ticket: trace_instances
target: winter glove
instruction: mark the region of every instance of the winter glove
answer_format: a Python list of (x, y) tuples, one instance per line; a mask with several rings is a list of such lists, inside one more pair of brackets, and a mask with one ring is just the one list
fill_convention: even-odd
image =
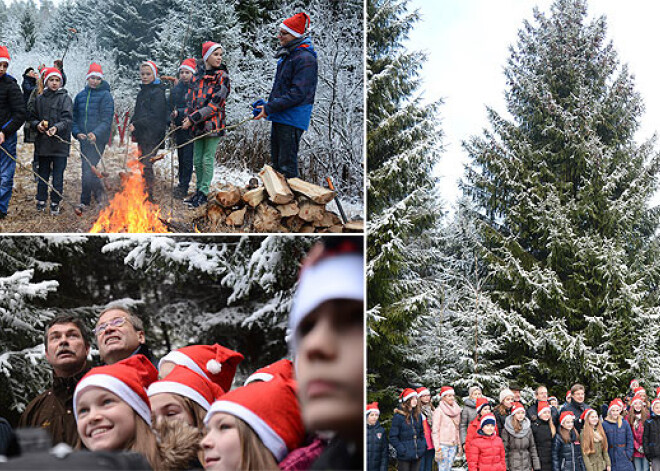
[(261, 109), (257, 107), (264, 106), (268, 103), (262, 99), (259, 99), (251, 104), (253, 116), (255, 117), (261, 113)]

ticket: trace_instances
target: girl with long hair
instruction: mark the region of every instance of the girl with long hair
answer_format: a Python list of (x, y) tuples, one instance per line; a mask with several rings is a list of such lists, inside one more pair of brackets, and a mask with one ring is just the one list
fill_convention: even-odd
[(514, 402), (514, 393), (510, 389), (506, 388), (500, 392), (499, 397), (499, 404), (493, 408), (493, 413), (496, 418), (497, 424), (497, 428), (500, 432), (503, 430), (506, 417), (510, 414), (512, 406)]
[(633, 440), (631, 428), (627, 421), (624, 421), (621, 416), (624, 405), (622, 400), (618, 398), (612, 401), (609, 405), (607, 415), (602, 425), (607, 437), (612, 471), (635, 471), (632, 463), (633, 447)]
[(440, 394), (441, 400), (433, 415), (432, 439), (435, 450), (435, 459), (438, 464), (439, 471), (451, 471), (453, 462), (460, 446), (459, 428), (461, 409), (455, 401), (455, 393), (453, 387), (445, 386), (441, 388)]
[(579, 436), (574, 427), (575, 415), (569, 411), (565, 411), (560, 415), (559, 424), (560, 426), (558, 431), (555, 435), (553, 441), (552, 455), (553, 463), (552, 467), (553, 471), (586, 471), (583, 459)]
[(398, 471), (419, 471), (422, 456), (426, 449), (426, 442), (424, 434), (422, 419), (416, 391), (407, 387), (399, 396), (400, 405), (394, 410), (394, 414), (392, 418), (389, 437), (390, 444), (395, 448), (397, 454), (398, 466)]
[(528, 471), (532, 469), (536, 470), (540, 469), (540, 464), (536, 448), (533, 434), (531, 430), (530, 421), (526, 416), (524, 407), (519, 403), (515, 403), (512, 407), (511, 414), (505, 419), (505, 426), (501, 433), (506, 455), (507, 470), (512, 471)]
[(531, 428), (540, 464), (540, 471), (552, 471), (552, 444), (556, 431), (554, 423), (552, 419), (552, 411), (549, 402), (540, 400), (537, 404), (537, 410), (536, 419), (531, 421)]
[(649, 419), (649, 414), (646, 403), (646, 393), (636, 395), (632, 398), (629, 410), (626, 419), (630, 425), (633, 437), (633, 463), (636, 471), (649, 471), (649, 462), (646, 458), (643, 447), (643, 441), (644, 423)]
[(596, 411), (590, 408), (585, 411), (582, 418), (583, 424), (583, 429), (580, 435), (583, 458), (587, 471), (596, 471), (611, 470), (611, 463), (608, 452), (608, 444), (606, 435), (601, 422)]

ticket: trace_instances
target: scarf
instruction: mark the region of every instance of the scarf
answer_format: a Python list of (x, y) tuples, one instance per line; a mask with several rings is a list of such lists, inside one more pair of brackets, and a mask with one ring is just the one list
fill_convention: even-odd
[(280, 46), (276, 52), (274, 56), (277, 59), (283, 58), (288, 56), (294, 50), (308, 38), (306, 37), (297, 38), (292, 40), (284, 46)]

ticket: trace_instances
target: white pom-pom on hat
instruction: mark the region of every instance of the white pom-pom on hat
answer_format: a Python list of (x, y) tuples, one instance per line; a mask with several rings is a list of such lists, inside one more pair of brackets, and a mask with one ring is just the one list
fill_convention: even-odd
[(206, 367), (209, 372), (213, 374), (217, 374), (221, 372), (222, 370), (222, 364), (216, 360), (212, 359), (207, 362)]

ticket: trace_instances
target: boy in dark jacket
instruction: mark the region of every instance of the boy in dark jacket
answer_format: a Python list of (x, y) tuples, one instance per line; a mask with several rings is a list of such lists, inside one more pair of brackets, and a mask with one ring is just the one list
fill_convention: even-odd
[[(191, 82), (193, 75), (197, 69), (197, 65), (194, 58), (190, 58), (183, 61), (179, 68), (179, 81), (176, 86), (172, 89), (170, 99), (172, 110), (171, 117), (176, 127), (180, 127), (185, 117), (185, 113), (187, 106), (186, 96), (191, 91)], [(175, 133), (179, 166), (178, 185), (174, 190), (174, 196), (179, 199), (184, 198), (187, 194), (192, 176), (194, 143), (178, 147), (192, 139), (192, 135), (189, 129), (178, 129)]]
[(271, 141), (271, 158), (273, 167), (288, 178), (298, 177), (298, 155), (299, 143), (303, 133), (309, 127), (318, 79), (317, 55), (308, 36), (310, 17), (304, 13), (299, 13), (281, 22), (278, 37), (281, 46), (275, 56), (278, 60), (275, 80), (267, 103), (255, 102), (254, 106), (262, 111), (254, 119), (266, 118), (272, 122)]
[(38, 131), (35, 143), (35, 150), (39, 160), (38, 165), (38, 172), (40, 177), (37, 188), (37, 211), (45, 211), (48, 189), (46, 183), (52, 175), (52, 188), (50, 196), (50, 213), (57, 216), (60, 211), (60, 204), (63, 192), (63, 177), (69, 153), (73, 115), (73, 103), (66, 90), (61, 88), (62, 78), (61, 72), (55, 68), (46, 68), (43, 73), (46, 86), (43, 93), (36, 98), (35, 108), (31, 113), (29, 118), (31, 128)]
[(164, 87), (158, 76), (158, 69), (152, 61), (144, 61), (140, 67), (141, 83), (129, 129), (137, 141), (140, 152), (140, 160), (144, 167), (143, 173), (149, 200), (153, 201), (153, 189), (154, 179), (153, 164), (150, 159), (156, 156), (157, 151), (165, 136), (168, 123), (168, 106)]
[(105, 146), (110, 137), (114, 108), (114, 103), (108, 83), (103, 80), (103, 72), (100, 64), (92, 63), (86, 76), (87, 86), (75, 98), (73, 110), (73, 134), (80, 142), (81, 151), (84, 156), (81, 163), (82, 169), (82, 189), (79, 209), (84, 210), (90, 205), (92, 196), (99, 202), (103, 202), (105, 198), (105, 192), (101, 181), (92, 171), (90, 164), (96, 167), (101, 159)]
[(367, 405), (366, 413), (367, 417), (367, 471), (387, 471), (388, 464), (389, 450), (387, 435), (384, 428), (378, 420), (380, 414), (377, 401)]
[(22, 88), (24, 99), (26, 106), (32, 92), (36, 88), (38, 75), (31, 66), (24, 71), (23, 77)]
[(6, 46), (0, 46), (0, 220), (6, 218), (9, 203), (12, 194), (13, 180), (16, 164), (16, 150), (17, 138), (16, 133), (26, 119), (26, 109), (21, 90), (16, 80), (7, 73), (10, 62), (10, 56)]

